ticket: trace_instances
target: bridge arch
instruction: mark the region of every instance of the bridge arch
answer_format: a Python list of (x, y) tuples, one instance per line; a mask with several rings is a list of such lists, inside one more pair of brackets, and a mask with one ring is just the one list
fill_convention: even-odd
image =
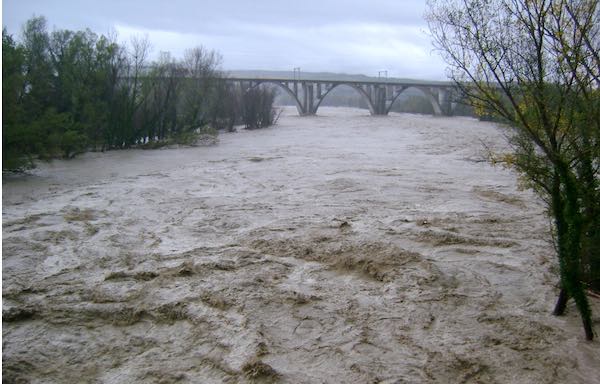
[(372, 115), (387, 115), (395, 102), (401, 94), (411, 88), (418, 90), (428, 101), (432, 107), (434, 115), (442, 115), (446, 113), (451, 113), (455, 105), (447, 100), (454, 94), (452, 86), (438, 82), (411, 82), (407, 83), (380, 81), (350, 81), (328, 80), (307, 80), (280, 78), (230, 78), (228, 82), (237, 84), (244, 92), (266, 83), (283, 89), (291, 98), (295, 104), (299, 115), (314, 115), (328, 94), (340, 85), (345, 85), (355, 90), (364, 99)]
[(434, 115), (442, 115), (443, 113), (438, 99), (438, 95), (433, 93), (429, 88), (421, 86), (411, 85), (403, 88), (394, 95), (389, 104), (386, 110), (386, 115), (390, 112), (395, 102), (402, 93), (409, 89), (414, 89), (419, 91), (428, 100), (431, 105), (433, 109)]
[(313, 113), (316, 114), (317, 111), (322, 102), (325, 98), (331, 91), (339, 86), (343, 85), (355, 90), (360, 94), (367, 103), (369, 109), (372, 115), (375, 114), (375, 108), (371, 99), (367, 92), (361, 87), (357, 85), (349, 83), (337, 83), (328, 88), (322, 95), (318, 100), (314, 107)]
[(294, 101), (299, 115), (303, 115), (304, 114), (303, 110), (302, 105), (296, 94), (285, 84), (281, 81), (271, 80), (261, 80), (254, 82), (248, 87), (244, 89), (244, 93), (246, 93), (250, 90), (256, 88), (262, 84), (272, 84), (277, 86), (285, 91)]

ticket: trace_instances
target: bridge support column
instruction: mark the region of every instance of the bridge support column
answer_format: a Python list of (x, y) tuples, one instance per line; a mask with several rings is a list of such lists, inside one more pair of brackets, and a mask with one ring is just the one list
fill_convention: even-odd
[(449, 101), (448, 92), (444, 89), (440, 88), (439, 90), (438, 88), (438, 103), (440, 107), (442, 114), (448, 116), (451, 114), (452, 108)]
[(387, 87), (383, 86), (376, 86), (374, 89), (374, 95), (375, 99), (373, 101), (375, 111), (374, 115), (387, 115), (386, 101), (387, 99)]
[(310, 83), (309, 85), (308, 83), (308, 99), (306, 107), (306, 109), (309, 115), (313, 115), (317, 112), (314, 109), (314, 84)]
[[(317, 113), (318, 104), (315, 101), (315, 84), (311, 82), (303, 81), (301, 85), (302, 87), (302, 100), (301, 102), (302, 112), (299, 114), (303, 116), (313, 115)], [(294, 90), (296, 95), (298, 95), (297, 90), (297, 86), (294, 82)], [(317, 84), (317, 92), (320, 93), (320, 86), (321, 85)], [(320, 96), (317, 94), (317, 98)]]
[(301, 102), (302, 111), (301, 115), (314, 115), (316, 111), (315, 112), (314, 93), (314, 84), (310, 82), (302, 82), (301, 87), (302, 85), (302, 104)]

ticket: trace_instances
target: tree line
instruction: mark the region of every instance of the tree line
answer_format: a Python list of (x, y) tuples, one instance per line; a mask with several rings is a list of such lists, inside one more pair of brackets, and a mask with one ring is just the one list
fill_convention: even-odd
[(565, 312), (568, 300), (572, 299), (581, 316), (586, 338), (591, 341), (594, 336), (590, 306), (587, 293), (591, 290), (600, 290), (600, 1), (592, 0), (430, 0), (429, 25), (434, 42), (448, 65), (450, 74), (472, 105), (480, 114), (504, 123), (509, 133), (512, 153), (494, 156), (493, 160), (514, 168), (521, 174), (524, 185), (533, 189), (546, 204), (549, 216), (553, 219), (553, 237), (560, 273), (559, 292), (554, 314), (561, 315)]
[(277, 118), (273, 103), (275, 94), (273, 89), (261, 87), (247, 91), (228, 84), (224, 73), (220, 70), (221, 58), (217, 52), (198, 47), (185, 51), (183, 58), (177, 59), (162, 51), (156, 61), (149, 62), (150, 43), (147, 39), (133, 38), (129, 45), (118, 44), (114, 36), (98, 35), (88, 29), (81, 31), (59, 30), (48, 32), (45, 17), (33, 17), (24, 24), (21, 37), (18, 41), (3, 28), (2, 34), (3, 150), (3, 170), (22, 170), (33, 166), (36, 159), (69, 158), (88, 150), (105, 150), (129, 148), (139, 146), (152, 148), (169, 143), (191, 144), (203, 132), (213, 134), (222, 129), (233, 130), (236, 125), (243, 124), (248, 128), (260, 128), (274, 124)]

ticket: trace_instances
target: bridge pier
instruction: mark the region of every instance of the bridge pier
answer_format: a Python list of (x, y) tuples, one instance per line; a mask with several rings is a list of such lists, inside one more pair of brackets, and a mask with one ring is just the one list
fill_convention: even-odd
[(388, 111), (386, 106), (387, 96), (387, 87), (383, 86), (376, 86), (375, 89), (375, 115), (387, 115)]
[(437, 90), (438, 94), (438, 102), (440, 106), (443, 115), (447, 115), (448, 116), (452, 115), (454, 110), (456, 106), (456, 102), (453, 102), (452, 91), (451, 89), (445, 89), (441, 88)]
[(314, 107), (314, 84), (310, 82), (303, 82), (302, 85), (303, 96), (302, 111), (301, 115), (312, 115), (316, 114), (316, 110)]

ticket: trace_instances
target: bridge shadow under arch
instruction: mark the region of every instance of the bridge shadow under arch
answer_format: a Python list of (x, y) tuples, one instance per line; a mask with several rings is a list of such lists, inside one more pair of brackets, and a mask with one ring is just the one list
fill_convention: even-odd
[[(323, 101), (332, 91), (340, 86), (354, 90), (365, 102), (371, 114), (374, 114), (375, 108), (369, 96), (364, 89), (357, 85), (340, 83), (338, 84), (333, 84), (315, 101), (317, 101), (313, 107), (312, 111), (307, 111), (311, 114), (315, 114)], [(277, 88), (285, 91), (291, 98), (294, 102), (299, 115), (303, 115), (307, 113), (302, 110), (302, 104), (300, 100), (293, 90), (288, 87), (284, 82), (273, 80), (261, 80), (253, 84), (244, 91), (245, 92), (258, 87), (263, 84), (268, 84), (277, 86)]]
[(404, 94), (407, 90), (415, 90), (428, 101), (432, 108), (433, 115), (442, 115), (443, 113), (438, 98), (427, 89), (419, 86), (407, 86), (395, 94), (391, 101), (387, 107), (386, 114), (390, 112), (395, 104), (397, 105), (396, 101), (399, 99), (400, 95)]
[(364, 100), (368, 108), (372, 114), (374, 114), (375, 108), (373, 104), (371, 99), (364, 89), (359, 86), (352, 84), (345, 84), (341, 83), (339, 84), (333, 84), (327, 91), (323, 93), (314, 107), (314, 111), (315, 115), (322, 103), (329, 94), (337, 88), (341, 86), (341, 87), (351, 89), (355, 91), (361, 96), (362, 100)]

